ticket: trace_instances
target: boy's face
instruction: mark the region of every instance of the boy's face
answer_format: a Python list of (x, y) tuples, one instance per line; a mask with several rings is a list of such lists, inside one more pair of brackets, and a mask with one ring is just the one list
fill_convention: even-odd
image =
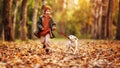
[(50, 10), (46, 10), (45, 14), (46, 14), (50, 15), (51, 13), (51, 11)]

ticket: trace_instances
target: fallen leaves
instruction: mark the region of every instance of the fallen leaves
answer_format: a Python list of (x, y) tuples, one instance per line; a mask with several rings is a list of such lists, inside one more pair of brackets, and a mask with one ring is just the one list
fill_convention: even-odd
[(38, 40), (34, 41), (20, 42), (5, 42), (0, 44), (0, 67), (5, 68), (38, 68), (42, 67), (43, 68), (77, 68), (119, 68), (120, 66), (120, 41), (113, 41), (97, 40), (80, 40), (79, 43), (78, 50), (77, 54), (73, 54), (72, 52), (68, 51), (66, 51), (67, 46), (66, 45), (66, 40), (62, 41), (56, 41), (52, 44), (51, 45), (51, 51), (53, 51), (49, 54), (46, 54), (44, 50), (43, 48), (42, 50), (42, 46)]

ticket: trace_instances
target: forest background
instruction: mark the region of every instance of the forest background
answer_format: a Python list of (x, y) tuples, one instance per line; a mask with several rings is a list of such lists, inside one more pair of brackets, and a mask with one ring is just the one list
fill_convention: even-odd
[(52, 17), (57, 25), (57, 30), (55, 31), (54, 32), (56, 36), (56, 38), (60, 38), (64, 37), (57, 33), (58, 32), (62, 32), (68, 35), (72, 34), (77, 36), (78, 38), (83, 39), (116, 39), (120, 40), (120, 1), (118, 0), (0, 0), (0, 38), (1, 40), (12, 41), (19, 39), (22, 40), (35, 39), (35, 36), (32, 34), (35, 32), (36, 28), (36, 24), (39, 19), (40, 14), (41, 16), (42, 5), (48, 5), (52, 7)]

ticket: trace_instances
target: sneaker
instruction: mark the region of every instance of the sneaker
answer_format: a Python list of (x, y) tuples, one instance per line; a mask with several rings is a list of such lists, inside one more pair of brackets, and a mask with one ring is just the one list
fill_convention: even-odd
[(44, 50), (46, 51), (47, 54), (49, 51), (49, 49)]
[(43, 48), (46, 48), (46, 45), (43, 45)]

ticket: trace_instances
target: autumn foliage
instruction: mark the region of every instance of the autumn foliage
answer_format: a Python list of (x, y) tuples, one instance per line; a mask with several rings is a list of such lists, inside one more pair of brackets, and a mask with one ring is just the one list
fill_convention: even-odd
[(37, 68), (71, 68), (119, 68), (120, 66), (120, 42), (118, 41), (113, 41), (95, 40), (79, 40), (79, 43), (78, 50), (77, 54), (73, 54), (70, 50), (68, 51), (66, 51), (66, 40), (62, 40), (56, 41), (54, 44), (52, 41), (51, 46), (51, 52), (48, 54), (46, 54), (39, 41), (40, 40), (35, 40), (37, 41), (29, 41), (18, 43), (20, 42), (0, 42), (0, 67), (3, 68)]

